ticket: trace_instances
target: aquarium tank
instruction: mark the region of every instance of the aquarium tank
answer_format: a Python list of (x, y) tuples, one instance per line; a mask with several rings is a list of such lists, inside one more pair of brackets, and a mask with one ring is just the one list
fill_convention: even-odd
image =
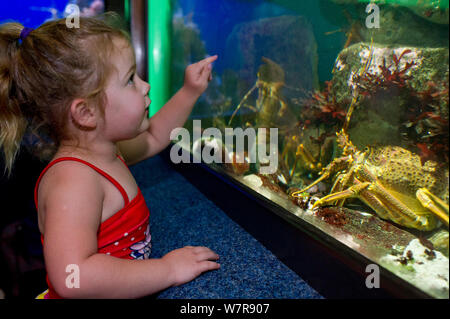
[(252, 0), (172, 0), (171, 5), (170, 80), (172, 94), (182, 86), (184, 66), (212, 55), (218, 55), (208, 89), (199, 99), (185, 127), (192, 138), (174, 137), (173, 142), (216, 171), (246, 189), (265, 198), (286, 212), (284, 216), (294, 225), (308, 225), (322, 241), (332, 238), (428, 296), (438, 298), (449, 298), (449, 234), (448, 218), (449, 182), (449, 97), (449, 2), (436, 0)]
[(23, 0), (12, 2), (2, 1), (0, 4), (0, 24), (2, 23), (14, 21), (15, 22), (19, 22), (30, 28), (36, 28), (45, 22), (61, 18), (65, 18), (74, 13), (73, 9), (75, 4), (76, 5), (81, 16), (95, 16), (104, 12), (105, 8), (104, 0)]

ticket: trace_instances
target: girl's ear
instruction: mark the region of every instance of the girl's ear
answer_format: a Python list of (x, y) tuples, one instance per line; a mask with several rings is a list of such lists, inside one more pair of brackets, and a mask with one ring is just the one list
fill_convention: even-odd
[(98, 114), (92, 105), (89, 105), (85, 99), (77, 99), (73, 100), (70, 109), (71, 120), (76, 127), (82, 130), (88, 130), (86, 131), (94, 130), (97, 126), (97, 118)]

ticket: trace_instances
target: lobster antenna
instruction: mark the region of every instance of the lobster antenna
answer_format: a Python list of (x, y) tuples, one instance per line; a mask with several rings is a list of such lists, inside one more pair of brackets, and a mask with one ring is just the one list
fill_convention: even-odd
[[(346, 118), (342, 129), (345, 133), (346, 132), (348, 128), (352, 114), (354, 110), (359, 97), (359, 91), (358, 86), (355, 86), (352, 96), (352, 100), (346, 115)], [(371, 40), (369, 57), (366, 62), (364, 68), (360, 71), (359, 76), (361, 76), (365, 74), (371, 64), (373, 56), (373, 37), (371, 37)]]
[(243, 104), (243, 103), (256, 88), (257, 86), (257, 84), (255, 84), (246, 94), (241, 101), (233, 113), (228, 123), (228, 126), (230, 126), (233, 119), (236, 114)]

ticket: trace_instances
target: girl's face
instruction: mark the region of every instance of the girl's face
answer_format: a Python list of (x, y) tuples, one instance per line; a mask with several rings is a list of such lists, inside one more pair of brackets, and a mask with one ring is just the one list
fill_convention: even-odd
[(114, 39), (116, 49), (112, 57), (112, 63), (116, 69), (109, 78), (106, 88), (107, 103), (105, 107), (105, 118), (104, 127), (107, 138), (114, 142), (133, 138), (148, 129), (149, 125), (148, 112), (149, 106), (151, 102), (148, 96), (150, 85), (141, 79), (136, 73), (135, 57), (132, 49), (126, 41), (121, 39)]

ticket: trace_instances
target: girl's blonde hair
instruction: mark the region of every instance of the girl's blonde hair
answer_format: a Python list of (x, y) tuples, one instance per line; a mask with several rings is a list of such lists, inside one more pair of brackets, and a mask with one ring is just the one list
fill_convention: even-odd
[(67, 28), (65, 19), (47, 22), (34, 30), (19, 44), (19, 38), (24, 26), (18, 23), (7, 23), (0, 26), (0, 145), (5, 161), (5, 170), (10, 174), (23, 137), (28, 130), (35, 139), (34, 144), (41, 155), (45, 149), (49, 155), (56, 150), (61, 140), (68, 138), (66, 127), (70, 103), (76, 98), (84, 98), (88, 101), (100, 106), (102, 113), (106, 100), (104, 91), (106, 82), (114, 67), (109, 61), (114, 48), (113, 38), (123, 38), (131, 45), (129, 35), (123, 29), (112, 25), (111, 21), (116, 22), (120, 20), (115, 13), (107, 13), (101, 18), (80, 18), (79, 27)]

